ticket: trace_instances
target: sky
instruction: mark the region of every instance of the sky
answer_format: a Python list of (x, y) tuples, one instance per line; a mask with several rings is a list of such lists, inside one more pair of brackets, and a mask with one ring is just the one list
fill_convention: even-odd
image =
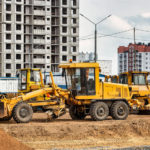
[[(99, 24), (97, 28), (98, 28), (98, 34), (97, 47), (98, 59), (101, 60), (112, 60), (112, 74), (116, 74), (118, 73), (117, 58), (117, 50), (119, 46), (128, 46), (129, 43), (133, 43), (134, 42), (133, 29), (135, 26), (135, 35), (136, 43), (141, 42), (147, 44), (150, 42), (150, 0), (79, 0), (80, 2), (80, 13), (87, 17), (91, 20), (96, 23), (98, 22), (107, 16), (111, 14), (111, 17), (108, 18)], [(85, 18), (81, 16), (79, 17), (80, 21), (80, 26), (79, 33), (80, 31), (79, 42), (79, 51), (82, 52), (94, 52), (94, 25), (85, 19)], [(102, 35), (110, 35), (114, 33), (121, 32), (126, 30), (130, 30), (130, 31), (119, 34), (114, 34), (115, 37), (109, 36), (105, 36), (105, 37)]]

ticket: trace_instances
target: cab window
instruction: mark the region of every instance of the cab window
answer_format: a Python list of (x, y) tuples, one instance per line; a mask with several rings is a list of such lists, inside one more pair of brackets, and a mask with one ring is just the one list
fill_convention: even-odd
[(146, 85), (146, 78), (145, 74), (133, 74), (132, 79), (133, 84), (136, 85)]

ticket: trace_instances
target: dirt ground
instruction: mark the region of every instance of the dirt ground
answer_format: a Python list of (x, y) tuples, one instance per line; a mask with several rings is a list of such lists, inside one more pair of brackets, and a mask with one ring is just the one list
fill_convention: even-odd
[(23, 143), (29, 147), (41, 150), (45, 149), (58, 148), (79, 148), (100, 147), (104, 147), (108, 149), (133, 146), (150, 146), (150, 115), (129, 115), (128, 119), (119, 121), (114, 120), (113, 121), (111, 117), (104, 121), (97, 122), (93, 121), (89, 118), (81, 121), (72, 121), (68, 114), (65, 115), (54, 121), (47, 121), (47, 115), (43, 113), (37, 113), (39, 114), (34, 114), (33, 119), (30, 123), (24, 124), (17, 124), (12, 120), (8, 122), (0, 122), (0, 128), (4, 129), (8, 134), (16, 138)]

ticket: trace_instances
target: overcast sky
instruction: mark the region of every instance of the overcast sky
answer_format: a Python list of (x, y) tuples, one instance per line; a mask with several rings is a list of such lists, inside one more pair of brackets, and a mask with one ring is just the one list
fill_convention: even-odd
[[(80, 2), (80, 12), (89, 18), (94, 22), (98, 22), (102, 19), (110, 14), (112, 14), (113, 15), (106, 20), (98, 25), (98, 36), (102, 36), (103, 34), (108, 35), (106, 34), (111, 34), (122, 31), (135, 28), (138, 29), (147, 30), (147, 32), (136, 30), (136, 42), (148, 43), (150, 38), (150, 25), (150, 0), (79, 0)], [(120, 34), (114, 35), (118, 37), (99, 37), (98, 40), (98, 44), (97, 48), (98, 52), (98, 58), (101, 59), (108, 59), (113, 61), (113, 74), (117, 74), (118, 70), (117, 63), (117, 50), (119, 46), (127, 46), (129, 42), (130, 43), (133, 43), (133, 30), (131, 30), (131, 31)], [(81, 51), (88, 52), (93, 52), (94, 50), (94, 41), (93, 37), (94, 33), (94, 27), (91, 23), (81, 16), (80, 17), (80, 38), (79, 45), (80, 43), (79, 49), (81, 53)], [(83, 40), (83, 39), (92, 38), (87, 40)]]

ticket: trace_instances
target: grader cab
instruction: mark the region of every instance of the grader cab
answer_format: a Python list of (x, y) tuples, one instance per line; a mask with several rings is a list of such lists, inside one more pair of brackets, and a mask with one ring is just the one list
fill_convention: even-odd
[(44, 86), (43, 83), (42, 73), (41, 73), (40, 69), (32, 69), (26, 68), (28, 69), (24, 68), (26, 69), (21, 69), (17, 71), (17, 76), (19, 79), (19, 92), (22, 93), (27, 93), (32, 91), (35, 90), (42, 88)]

